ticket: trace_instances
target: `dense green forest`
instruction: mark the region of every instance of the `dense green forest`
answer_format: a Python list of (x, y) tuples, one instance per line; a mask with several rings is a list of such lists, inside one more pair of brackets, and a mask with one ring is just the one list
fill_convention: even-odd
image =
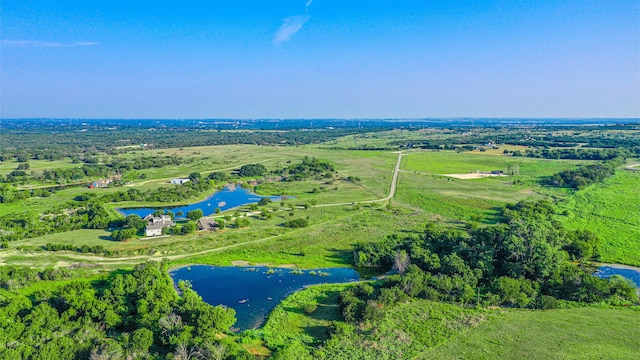
[(41, 291), (30, 297), (5, 293), (1, 299), (0, 316), (2, 347), (0, 354), (1, 359), (77, 359), (81, 358), (102, 359), (153, 358), (160, 356), (185, 360), (185, 354), (198, 353), (210, 359), (223, 359), (234, 351), (216, 336), (228, 332), (235, 321), (235, 310), (208, 305), (185, 283), (179, 284), (180, 297), (176, 293), (165, 267), (158, 264), (148, 263), (137, 266), (131, 273), (115, 275), (111, 278), (92, 284), (81, 280), (60, 287), (55, 291)]
[[(611, 301), (615, 303), (634, 303), (638, 300), (634, 287), (621, 278), (601, 279), (573, 264), (568, 260), (589, 260), (598, 256), (595, 252), (599, 241), (596, 235), (585, 231), (567, 232), (558, 221), (553, 220), (554, 207), (548, 202), (517, 203), (502, 210), (504, 222), (497, 225), (467, 230), (443, 229), (430, 222), (421, 238), (393, 236), (381, 243), (361, 243), (354, 250), (355, 265), (393, 270), (398, 273), (387, 280), (381, 301), (388, 304), (394, 296), (403, 293), (407, 296), (450, 302), (474, 303), (485, 306), (494, 305), (540, 308), (546, 309), (558, 306), (558, 300), (585, 302)], [(347, 318), (357, 319), (362, 316), (363, 307), (344, 301)]]

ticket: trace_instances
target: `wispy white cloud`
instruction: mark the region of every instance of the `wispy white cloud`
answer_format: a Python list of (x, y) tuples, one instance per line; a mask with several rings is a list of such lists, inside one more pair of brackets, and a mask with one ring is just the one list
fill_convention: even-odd
[(306, 15), (298, 15), (296, 16), (291, 16), (284, 19), (280, 27), (276, 32), (274, 38), (274, 43), (277, 44), (284, 42), (289, 41), (294, 34), (298, 32), (309, 19), (310, 17)]
[(306, 15), (311, 4), (312, 4), (313, 0), (307, 0), (305, 4), (305, 14), (301, 15), (293, 16), (288, 17), (283, 20), (281, 25), (274, 35), (273, 43), (278, 44), (284, 42), (289, 41), (294, 34), (301, 30), (304, 24), (309, 20), (310, 16)]
[(1, 43), (2, 46), (15, 47), (25, 47), (44, 48), (67, 47), (79, 47), (94, 46), (98, 44), (97, 42), (74, 42), (70, 43), (54, 42), (35, 40), (2, 40)]

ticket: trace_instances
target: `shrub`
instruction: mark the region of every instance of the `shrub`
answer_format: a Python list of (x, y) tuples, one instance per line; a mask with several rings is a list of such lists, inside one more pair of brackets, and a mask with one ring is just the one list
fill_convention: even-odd
[(308, 314), (310, 314), (316, 311), (317, 307), (317, 304), (315, 303), (308, 303), (304, 305), (304, 312)]
[(308, 220), (307, 220), (303, 218), (298, 218), (300, 219), (295, 219), (288, 221), (283, 224), (283, 226), (290, 228), (303, 228), (308, 226)]

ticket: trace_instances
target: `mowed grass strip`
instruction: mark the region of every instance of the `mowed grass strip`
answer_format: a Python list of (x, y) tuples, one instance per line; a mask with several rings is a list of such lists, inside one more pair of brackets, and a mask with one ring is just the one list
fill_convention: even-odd
[(637, 310), (594, 308), (569, 309), (540, 311), (515, 310), (508, 311), (492, 317), (484, 323), (460, 336), (455, 337), (445, 344), (419, 358), (424, 359), (596, 359), (637, 359), (640, 348), (640, 314)]

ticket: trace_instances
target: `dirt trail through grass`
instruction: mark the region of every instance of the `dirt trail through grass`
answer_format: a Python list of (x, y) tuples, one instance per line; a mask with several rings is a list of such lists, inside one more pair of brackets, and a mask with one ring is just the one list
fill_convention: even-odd
[[(390, 189), (388, 194), (386, 197), (379, 199), (361, 201), (358, 203), (371, 203), (388, 201), (395, 195), (396, 191), (397, 184), (398, 174), (400, 170), (401, 160), (404, 152), (399, 151), (401, 152), (397, 152), (398, 156), (391, 183)], [(312, 207), (325, 207), (342, 206), (355, 204), (352, 202), (341, 202), (343, 203), (319, 204)]]

